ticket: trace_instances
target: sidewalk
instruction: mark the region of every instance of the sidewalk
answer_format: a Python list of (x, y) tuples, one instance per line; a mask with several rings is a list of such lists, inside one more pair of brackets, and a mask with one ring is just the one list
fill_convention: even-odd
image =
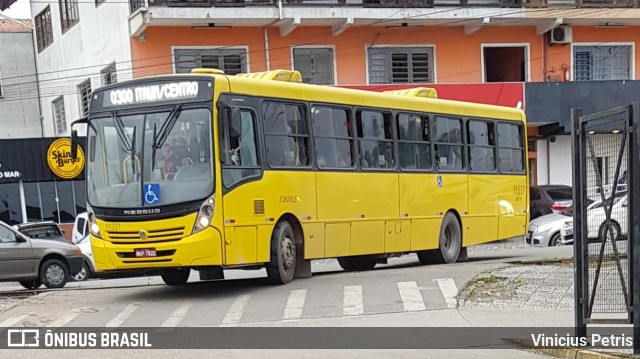
[[(505, 267), (483, 273), (472, 280), (458, 292), (458, 312), (470, 325), (478, 327), (549, 328), (573, 328), (575, 323), (574, 312), (574, 271), (572, 259), (568, 257), (563, 261), (555, 260), (537, 263), (510, 264)], [(563, 358), (610, 358), (614, 357), (625, 358), (632, 354), (632, 349), (585, 350), (578, 348), (534, 350), (537, 352)], [(599, 313), (607, 313), (608, 317), (625, 318), (625, 313), (618, 314), (624, 306), (623, 294), (616, 295), (615, 291), (621, 291), (620, 287), (606, 285), (600, 288), (596, 295), (595, 306)], [(617, 275), (615, 268), (602, 268), (601, 279)], [(532, 343), (522, 345), (526, 347), (533, 347)]]

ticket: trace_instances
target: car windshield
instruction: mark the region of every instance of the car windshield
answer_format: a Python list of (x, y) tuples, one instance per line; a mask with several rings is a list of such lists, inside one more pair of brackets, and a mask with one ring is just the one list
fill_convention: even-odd
[(211, 112), (205, 108), (182, 109), (178, 106), (164, 110), (147, 113), (112, 114), (106, 117), (91, 118), (89, 126), (89, 159), (87, 167), (88, 198), (91, 205), (98, 207), (125, 208), (175, 204), (205, 198), (213, 192), (212, 142), (211, 131)]
[(20, 228), (20, 232), (31, 238), (42, 239), (47, 239), (58, 238), (64, 235), (56, 225), (38, 225), (36, 226), (31, 226), (24, 228)]

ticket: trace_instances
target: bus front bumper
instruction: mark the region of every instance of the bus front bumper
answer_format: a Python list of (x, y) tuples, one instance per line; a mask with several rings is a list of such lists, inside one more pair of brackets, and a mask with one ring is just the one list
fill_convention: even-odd
[(143, 244), (115, 244), (110, 241), (91, 236), (91, 245), (97, 270), (103, 271), (129, 269), (173, 267), (198, 266), (207, 266), (222, 265), (223, 261), (222, 254), (222, 240), (220, 232), (216, 228), (209, 227), (199, 232), (183, 238), (178, 241)]

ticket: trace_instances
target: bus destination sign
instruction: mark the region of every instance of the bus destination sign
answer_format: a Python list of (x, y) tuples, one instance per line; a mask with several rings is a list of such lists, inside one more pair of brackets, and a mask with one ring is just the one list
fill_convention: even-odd
[(105, 107), (127, 105), (157, 102), (170, 100), (193, 99), (197, 98), (199, 93), (199, 83), (196, 81), (182, 81), (178, 82), (172, 82), (157, 84), (148, 84), (126, 88), (120, 88), (108, 90), (104, 93), (103, 103)]

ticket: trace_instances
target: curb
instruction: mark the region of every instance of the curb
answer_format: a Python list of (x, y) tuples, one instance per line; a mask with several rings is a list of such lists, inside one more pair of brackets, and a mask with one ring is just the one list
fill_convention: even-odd
[(583, 349), (559, 347), (555, 348), (540, 348), (535, 346), (531, 340), (517, 339), (505, 339), (505, 340), (518, 346), (522, 349), (528, 350), (538, 354), (543, 354), (558, 358), (567, 359), (608, 359), (631, 358), (634, 356), (622, 353), (618, 354)]
[(543, 259), (525, 260), (520, 260), (505, 262), (507, 263), (517, 265), (543, 265), (549, 263), (561, 263), (571, 261), (573, 261), (573, 257), (562, 258), (556, 257), (554, 258)]

